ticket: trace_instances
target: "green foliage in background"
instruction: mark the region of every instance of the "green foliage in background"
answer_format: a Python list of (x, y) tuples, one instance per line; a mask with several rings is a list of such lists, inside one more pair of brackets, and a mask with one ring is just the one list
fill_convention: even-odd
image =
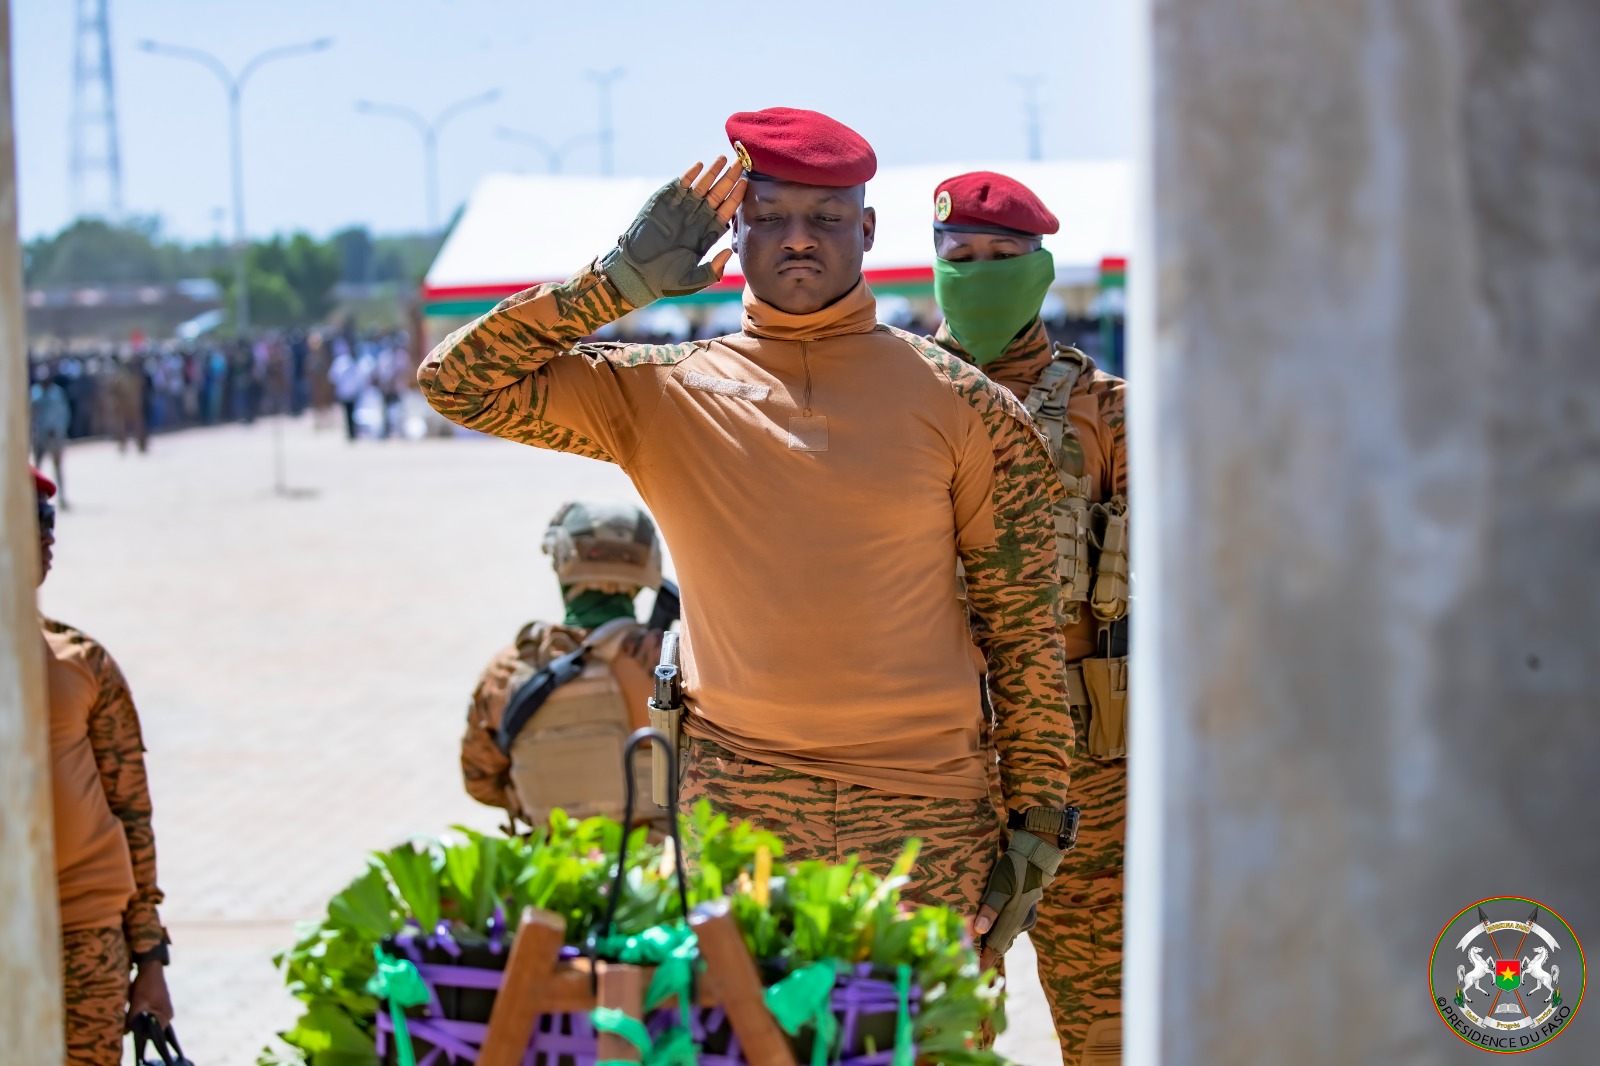
[(24, 245), (25, 284), (31, 288), (76, 285), (174, 282), (185, 279), (210, 277), (213, 270), (229, 262), (227, 248), (216, 243), (186, 245), (164, 238), (157, 218), (134, 218), (118, 225), (99, 219), (78, 219), (54, 236), (37, 238)]
[[(302, 232), (287, 239), (277, 237), (250, 245), (246, 258), (247, 283), (250, 291), (250, 317), (254, 326), (283, 328), (316, 323), (324, 319), (334, 307), (333, 287), (340, 280), (338, 251), (330, 242), (317, 242)], [(211, 273), (223, 290), (223, 307), (230, 310), (234, 305), (235, 276), (232, 267), (219, 267)]]
[[(442, 237), (411, 234), (375, 236), (362, 227), (351, 227), (323, 241), (300, 232), (251, 242), (245, 254), (252, 324), (266, 328), (308, 327), (340, 314), (355, 314), (383, 326), (399, 325), (402, 319), (373, 304), (395, 304), (409, 297), (436, 256)], [(214, 279), (223, 290), (221, 306), (232, 315), (235, 277), (232, 247), (217, 241), (189, 245), (165, 237), (156, 218), (134, 218), (118, 224), (99, 219), (79, 219), (55, 235), (28, 241), (24, 248), (25, 284), (31, 288), (131, 284), (161, 284), (201, 278)], [(348, 289), (347, 306), (338, 306), (334, 288), (342, 283)]]
[[(372, 856), (363, 873), (331, 900), (325, 920), (302, 928), (294, 946), (276, 958), (291, 993), (306, 1006), (296, 1026), (281, 1035), (289, 1049), (262, 1051), (261, 1066), (377, 1066), (373, 1037), (378, 1001), (365, 990), (375, 968), (373, 947), (412, 919), (429, 932), (445, 921), (458, 945), (486, 944), (489, 920), (499, 907), (510, 922), (529, 904), (560, 914), (567, 920), (567, 943), (581, 947), (603, 919), (622, 828), (607, 819), (571, 820), (560, 812), (531, 840), (486, 835), (459, 828), (444, 840), (420, 839)], [(957, 1066), (1001, 1066), (1002, 1057), (966, 1046), (986, 1020), (1005, 1027), (993, 975), (980, 972), (960, 915), (943, 908), (907, 908), (898, 895), (917, 854), (914, 843), (887, 879), (861, 870), (853, 860), (839, 866), (813, 862), (784, 865), (778, 838), (716, 814), (703, 803), (685, 820), (693, 858), (689, 888), (691, 905), (727, 895), (754, 956), (774, 975), (826, 960), (844, 966), (866, 962), (890, 974), (897, 965), (910, 965), (924, 996), (915, 1036), (923, 1058)], [(615, 937), (628, 937), (682, 918), (668, 845), (648, 843), (642, 827), (630, 839), (626, 894), (618, 906)], [(758, 884), (758, 854), (774, 857), (770, 879)]]

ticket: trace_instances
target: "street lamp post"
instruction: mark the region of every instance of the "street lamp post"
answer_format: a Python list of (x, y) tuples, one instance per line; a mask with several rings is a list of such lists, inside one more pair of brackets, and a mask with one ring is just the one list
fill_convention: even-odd
[(549, 174), (561, 174), (564, 158), (572, 149), (597, 139), (598, 134), (592, 133), (575, 136), (556, 148), (543, 138), (530, 132), (500, 126), (496, 131), (496, 136), (504, 140), (533, 147), (545, 155)]
[(217, 56), (200, 49), (146, 40), (139, 45), (144, 51), (200, 63), (218, 76), (227, 92), (230, 112), (231, 172), (235, 245), (234, 261), (236, 329), (241, 336), (247, 335), (250, 326), (246, 260), (247, 242), (244, 217), (242, 146), (241, 137), (241, 95), (247, 80), (261, 66), (272, 61), (325, 50), (333, 44), (331, 37), (267, 50), (250, 59), (235, 76)]
[(1036, 161), (1043, 159), (1042, 152), (1040, 121), (1040, 108), (1037, 91), (1040, 84), (1045, 79), (1041, 76), (1015, 76), (1013, 80), (1023, 88), (1025, 96), (1024, 107), (1028, 146), (1028, 159)]
[(613, 83), (625, 74), (625, 68), (617, 67), (607, 71), (587, 71), (584, 76), (594, 82), (599, 92), (599, 128), (601, 173), (609, 177), (613, 172), (614, 129), (612, 122), (611, 91)]
[(439, 226), (439, 187), (437, 149), (438, 136), (446, 122), (467, 110), (494, 102), (500, 95), (499, 89), (493, 89), (479, 95), (458, 101), (445, 108), (430, 122), (419, 112), (401, 105), (363, 101), (356, 102), (357, 110), (368, 114), (385, 115), (409, 122), (421, 133), (424, 141), (429, 233), (437, 233)]

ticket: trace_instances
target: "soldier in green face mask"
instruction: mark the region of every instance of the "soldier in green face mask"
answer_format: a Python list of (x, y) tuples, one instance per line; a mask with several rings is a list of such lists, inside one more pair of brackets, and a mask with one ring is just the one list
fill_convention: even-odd
[(1080, 350), (1051, 343), (1038, 314), (1054, 275), (1054, 264), (1041, 239), (1059, 229), (1058, 221), (1031, 190), (1005, 175), (978, 171), (949, 179), (934, 191), (935, 295), (945, 319), (934, 338), (942, 347), (980, 368), (1023, 400), (1048, 442), (1068, 497), (1056, 513), (1058, 564), (1068, 620), (1063, 632), (1074, 727), (1071, 803), (1082, 810), (1077, 847), (1066, 855), (1044, 894), (1031, 935), (1067, 1066), (1102, 1066), (1120, 1061), (1123, 840), (1125, 835), (1128, 565), (1124, 404), (1125, 382), (1101, 371)]
[[(561, 624), (532, 621), (490, 662), (473, 694), (460, 752), (465, 791), (484, 804), (502, 807), (514, 818), (538, 828), (558, 806), (573, 817), (623, 816), (623, 746), (630, 732), (646, 723), (652, 668), (658, 660), (663, 628), (677, 617), (662, 596), (676, 591), (662, 576), (662, 552), (653, 519), (639, 508), (624, 504), (569, 502), (559, 509), (546, 530), (541, 547), (553, 564), (567, 610)], [(647, 625), (636, 620), (634, 598), (646, 587), (659, 589), (656, 611)], [(642, 789), (649, 779), (648, 757), (636, 755), (633, 774)]]

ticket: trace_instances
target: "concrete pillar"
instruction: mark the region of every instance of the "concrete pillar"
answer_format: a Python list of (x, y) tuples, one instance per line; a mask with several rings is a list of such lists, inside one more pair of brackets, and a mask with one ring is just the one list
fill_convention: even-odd
[(18, 245), (14, 123), (12, 105), (9, 1), (0, 0), (0, 531), (0, 766), (0, 991), (0, 1061), (48, 1064), (63, 1061), (58, 926), (43, 668), (35, 595), (38, 561), (35, 493), (27, 470), (28, 412), (20, 254)]
[[(1450, 1063), (1477, 1061), (1437, 1018), (1424, 977), (1434, 939), (1458, 908), (1506, 893), (1542, 899), (1600, 946), (1600, 147), (1600, 6), (1592, 0), (1149, 0), (1148, 240), (1134, 266), (1134, 472), (1138, 587), (1126, 1004), (1131, 1064)], [(1590, 1005), (1540, 1055), (1541, 1064), (1592, 1063), (1600, 1040), (1600, 1006)]]

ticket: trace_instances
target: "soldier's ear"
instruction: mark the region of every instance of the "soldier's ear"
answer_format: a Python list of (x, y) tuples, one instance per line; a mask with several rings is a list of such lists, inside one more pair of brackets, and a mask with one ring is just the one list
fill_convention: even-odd
[(873, 248), (876, 216), (874, 207), (866, 207), (863, 211), (863, 251), (869, 251)]
[(743, 204), (736, 208), (731, 221), (732, 247), (734, 254), (742, 259), (742, 236), (743, 232), (742, 221)]

